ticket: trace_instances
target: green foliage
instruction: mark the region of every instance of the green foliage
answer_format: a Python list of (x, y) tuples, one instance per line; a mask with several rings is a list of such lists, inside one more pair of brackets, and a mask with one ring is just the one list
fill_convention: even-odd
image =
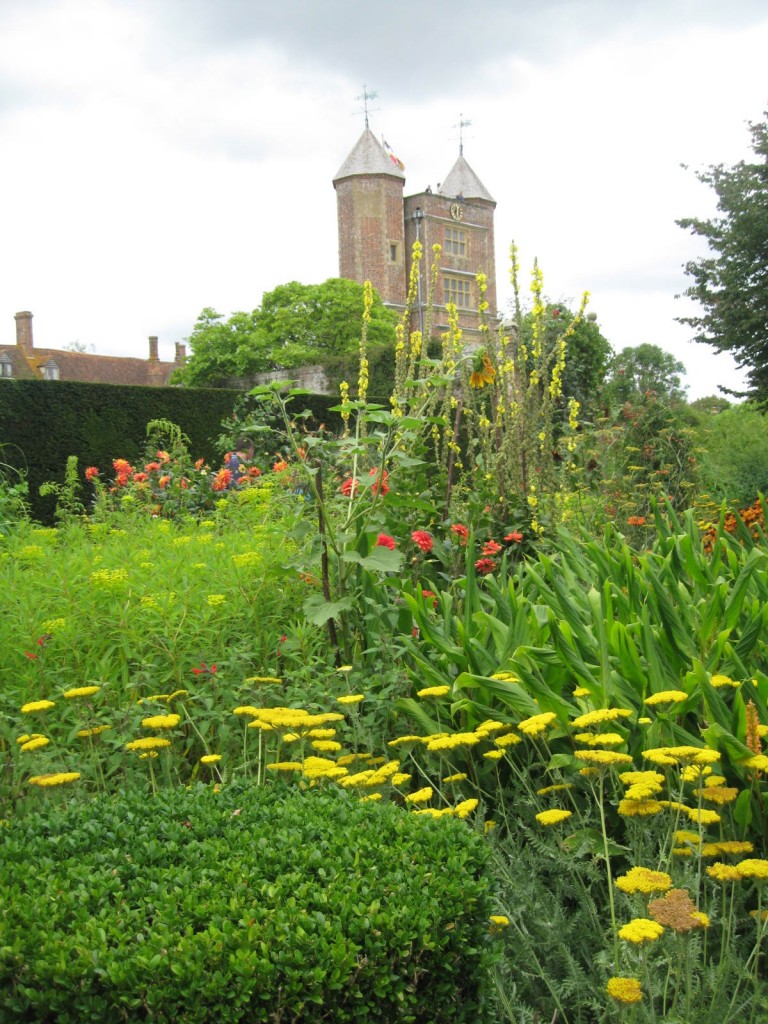
[[(28, 488), (24, 471), (0, 461), (0, 534), (7, 533), (17, 524), (27, 519), (29, 515)], [(4, 453), (4, 447), (0, 445), (0, 453)]]
[(40, 487), (39, 492), (42, 497), (53, 495), (56, 499), (56, 506), (54, 512), (54, 520), (59, 524), (63, 524), (84, 515), (86, 511), (80, 496), (82, 489), (78, 471), (78, 456), (69, 456), (67, 460), (64, 479), (63, 483), (51, 482), (43, 483)]
[[(600, 331), (594, 314), (589, 314), (585, 317), (573, 313), (562, 303), (546, 302), (544, 312), (539, 314), (542, 319), (544, 346), (551, 351), (555, 349), (559, 336), (573, 324), (573, 329), (566, 339), (565, 365), (562, 376), (562, 398), (565, 404), (571, 398), (579, 402), (584, 417), (591, 418), (595, 411), (599, 393), (603, 385), (612, 352), (610, 344)], [(534, 314), (530, 311), (523, 319), (522, 336), (526, 345), (530, 346), (533, 340)]]
[(34, 519), (49, 524), (53, 522), (54, 504), (51, 496), (40, 498), (39, 487), (48, 482), (63, 484), (67, 458), (77, 456), (80, 467), (97, 466), (104, 471), (118, 455), (132, 462), (140, 459), (146, 444), (146, 425), (152, 420), (164, 418), (176, 423), (189, 438), (192, 450), (212, 464), (216, 464), (217, 456), (212, 440), (217, 435), (221, 421), (233, 408), (238, 392), (217, 390), (194, 392), (174, 387), (152, 388), (58, 381), (2, 380), (0, 384), (0, 435), (6, 444), (5, 457), (11, 466), (24, 472), (29, 488), (29, 502)]
[(279, 784), (266, 789), (179, 789), (150, 802), (136, 793), (64, 808), (53, 802), (38, 813), (13, 820), (0, 847), (0, 901), (6, 909), (0, 963), (4, 1022), (80, 1024), (145, 1017), (163, 1024), (312, 1021), (449, 1024), (490, 1020), (486, 978), (495, 943), (488, 938), (489, 880), (484, 872), (488, 854), (481, 839), (460, 823), (426, 821), (392, 806), (363, 805), (341, 793), (289, 792)]
[(768, 420), (753, 404), (733, 406), (715, 414), (703, 416), (696, 430), (696, 446), (699, 451), (699, 481), (702, 492), (708, 495), (717, 506), (725, 503), (732, 508), (748, 507), (759, 493), (768, 493)]
[(768, 114), (765, 121), (749, 125), (754, 162), (741, 161), (731, 167), (716, 165), (696, 174), (699, 180), (713, 189), (717, 198), (718, 217), (706, 220), (687, 216), (676, 223), (704, 239), (709, 247), (709, 254), (688, 263), (685, 270), (694, 283), (684, 293), (700, 304), (702, 312), (679, 320), (695, 330), (694, 340), (731, 353), (739, 366), (747, 369), (747, 391), (739, 394), (765, 404), (768, 400), (768, 278), (766, 254), (768, 250)]
[[(260, 307), (249, 313), (236, 312), (228, 321), (209, 307), (203, 310), (189, 339), (192, 353), (185, 366), (174, 374), (173, 381), (188, 386), (222, 387), (236, 378), (252, 378), (255, 374), (316, 364), (327, 365), (334, 384), (345, 375), (357, 353), (363, 309), (363, 286), (345, 279), (333, 278), (319, 285), (306, 285), (291, 281), (264, 294)], [(383, 303), (375, 292), (368, 327), (370, 345), (391, 357), (396, 317)]]
[(654, 344), (645, 343), (638, 346), (625, 348), (610, 359), (603, 397), (604, 403), (613, 408), (628, 402), (635, 403), (649, 397), (666, 402), (681, 401), (684, 397), (680, 376), (685, 374), (685, 365)]

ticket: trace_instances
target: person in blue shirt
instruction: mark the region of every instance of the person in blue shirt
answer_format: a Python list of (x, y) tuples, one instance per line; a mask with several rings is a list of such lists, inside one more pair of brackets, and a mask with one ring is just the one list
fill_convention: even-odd
[(230, 470), (232, 477), (228, 487), (233, 490), (238, 487), (241, 481), (247, 474), (246, 463), (252, 460), (254, 451), (253, 441), (244, 436), (242, 436), (237, 439), (235, 453), (230, 456), (226, 463), (226, 468)]

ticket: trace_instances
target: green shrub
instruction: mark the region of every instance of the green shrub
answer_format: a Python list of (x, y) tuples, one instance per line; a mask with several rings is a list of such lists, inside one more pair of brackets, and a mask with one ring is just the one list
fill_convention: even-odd
[(480, 837), (461, 823), (406, 813), (396, 806), (365, 803), (339, 793), (289, 791), (280, 784), (257, 789), (199, 787), (165, 793), (160, 801), (129, 793), (97, 802), (56, 806), (57, 788), (46, 811), (13, 818), (0, 851), (0, 904), (3, 918), (0, 969), (3, 1021), (77, 1024), (148, 1020), (162, 1024), (253, 1022), (476, 1022), (490, 1019), (484, 994), (495, 943), (488, 933), (489, 882), (484, 872), (488, 851)]

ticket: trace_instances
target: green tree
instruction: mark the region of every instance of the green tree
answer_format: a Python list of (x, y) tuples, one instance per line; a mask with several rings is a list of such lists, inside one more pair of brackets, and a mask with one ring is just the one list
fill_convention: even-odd
[[(562, 377), (562, 405), (566, 405), (569, 399), (576, 399), (580, 404), (582, 416), (589, 415), (594, 407), (595, 397), (602, 387), (612, 353), (611, 345), (598, 328), (595, 313), (578, 318), (562, 303), (549, 303), (545, 307), (542, 320), (543, 324), (544, 347), (554, 354), (557, 339), (573, 325), (573, 329), (566, 339), (566, 354)], [(532, 343), (534, 319), (534, 312), (528, 312), (523, 319), (522, 337), (527, 346)]]
[(768, 110), (763, 122), (749, 125), (756, 162), (741, 161), (733, 166), (714, 165), (696, 175), (699, 180), (715, 189), (720, 216), (706, 220), (688, 217), (677, 221), (678, 225), (707, 240), (710, 254), (687, 263), (684, 269), (694, 282), (684, 294), (696, 300), (703, 308), (702, 314), (678, 318), (695, 330), (694, 341), (711, 345), (719, 352), (729, 351), (739, 367), (747, 368), (747, 391), (737, 392), (721, 387), (724, 392), (754, 399), (762, 405), (768, 404)]
[[(263, 295), (261, 305), (251, 313), (237, 312), (228, 320), (209, 307), (203, 310), (188, 340), (193, 351), (185, 367), (175, 372), (172, 382), (192, 386), (224, 386), (233, 379), (275, 370), (286, 370), (317, 363), (344, 368), (344, 358), (357, 356), (364, 307), (362, 285), (345, 279), (333, 278), (319, 285), (306, 285), (296, 282), (284, 284)], [(396, 315), (384, 305), (375, 291), (368, 331), (368, 344), (375, 350), (385, 346), (394, 346)]]
[(684, 388), (681, 384), (681, 377), (687, 371), (682, 363), (656, 345), (645, 343), (638, 346), (624, 348), (612, 358), (609, 364), (603, 398), (607, 404), (614, 407), (629, 402), (636, 402), (647, 396), (652, 396), (662, 401), (681, 401), (685, 399)]

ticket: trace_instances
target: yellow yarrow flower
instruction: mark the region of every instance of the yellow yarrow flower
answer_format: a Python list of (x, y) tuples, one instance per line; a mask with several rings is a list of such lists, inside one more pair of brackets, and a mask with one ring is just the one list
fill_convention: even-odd
[(37, 776), (30, 777), (27, 781), (28, 784), (37, 785), (43, 787), (48, 787), (60, 785), (79, 780), (81, 772), (59, 772), (57, 773), (49, 773)]
[(503, 748), (517, 744), (523, 741), (514, 733), (506, 733), (508, 734), (494, 738), (494, 744), (499, 747)]
[(595, 734), (589, 733), (579, 733), (574, 736), (574, 741), (580, 743), (590, 746), (618, 746), (625, 742), (624, 738), (618, 733), (599, 733)]
[(618, 934), (620, 939), (636, 944), (641, 944), (658, 940), (664, 932), (663, 926), (656, 921), (645, 918), (637, 918), (620, 928)]
[(180, 723), (180, 715), (172, 713), (165, 715), (150, 716), (142, 720), (142, 727), (154, 729), (169, 729), (174, 728)]
[(590, 692), (588, 688), (582, 686), (576, 687), (573, 691), (573, 696), (577, 698), (586, 697), (590, 695)]
[(274, 762), (265, 766), (269, 769), (276, 771), (292, 772), (293, 771), (301, 771), (303, 765), (299, 762)]
[(97, 685), (90, 685), (69, 689), (62, 694), (63, 697), (69, 699), (80, 697), (90, 696), (98, 692), (101, 687)]
[(447, 784), (456, 783), (463, 781), (465, 781), (468, 777), (467, 773), (461, 772), (443, 778), (442, 782)]
[(446, 695), (450, 689), (450, 685), (437, 685), (424, 688), (416, 692), (418, 697), (440, 697)]
[(432, 751), (436, 751), (450, 749), (454, 749), (460, 746), (472, 746), (479, 742), (481, 738), (474, 733), (455, 733), (442, 737), (434, 737), (426, 743), (427, 750)]
[(589, 764), (607, 766), (632, 763), (632, 758), (630, 755), (621, 753), (616, 751), (594, 749), (596, 750), (574, 750), (574, 756), (579, 760), (585, 761)]
[(471, 812), (475, 810), (479, 802), (476, 798), (470, 798), (458, 804), (453, 810), (457, 817), (464, 820)]
[(213, 764), (219, 762), (223, 756), (220, 754), (209, 754), (201, 756), (200, 762), (204, 764)]
[(355, 695), (347, 695), (339, 697), (336, 699), (338, 703), (345, 705), (350, 705), (359, 703), (365, 699), (365, 694), (357, 694)]
[(743, 877), (739, 871), (738, 866), (730, 865), (720, 862), (705, 867), (707, 875), (719, 882), (732, 882), (741, 881)]
[(661, 691), (651, 695), (645, 699), (644, 704), (651, 706), (667, 703), (681, 703), (688, 698), (688, 694), (680, 690), (669, 690), (667, 691)]
[(546, 729), (552, 722), (556, 720), (556, 714), (552, 712), (546, 712), (528, 718), (518, 723), (517, 728), (526, 735), (532, 738), (536, 737)]
[(489, 760), (500, 760), (504, 755), (504, 750), (492, 750), (483, 753), (483, 757)]
[(727, 676), (722, 674), (716, 674), (710, 677), (710, 683), (714, 688), (727, 687), (738, 688), (741, 684)]
[(606, 993), (618, 1002), (625, 1004), (632, 1004), (642, 1001), (642, 989), (639, 979), (627, 977), (614, 977), (608, 980), (606, 987)]
[(431, 787), (427, 786), (422, 788), (415, 792), (405, 796), (405, 802), (416, 804), (425, 803), (432, 799), (434, 792)]
[(81, 730), (76, 733), (78, 738), (86, 738), (98, 735), (103, 732), (111, 729), (112, 725), (101, 725), (86, 729)]
[(26, 752), (31, 752), (35, 750), (40, 749), (46, 746), (50, 743), (50, 739), (44, 736), (37, 736), (20, 745), (20, 750)]
[(577, 728), (587, 728), (605, 721), (613, 721), (619, 718), (631, 716), (633, 712), (631, 710), (619, 708), (605, 708), (590, 712), (578, 717), (571, 722), (571, 725)]
[(617, 810), (619, 815), (628, 817), (637, 816), (651, 816), (661, 812), (663, 808), (660, 802), (650, 799), (622, 799), (619, 803)]
[(171, 746), (171, 741), (165, 738), (151, 737), (145, 737), (125, 743), (125, 749), (131, 751), (159, 750)]
[(536, 814), (536, 820), (543, 826), (549, 826), (557, 824), (572, 816), (572, 812), (568, 810), (558, 809), (550, 809)]
[(672, 885), (672, 879), (667, 873), (653, 870), (644, 867), (638, 866), (632, 868), (624, 875), (618, 877), (615, 882), (617, 888), (626, 893), (631, 894), (639, 893), (648, 894), (667, 891)]
[(720, 760), (720, 753), (709, 748), (702, 748), (691, 746), (676, 746), (672, 747), (653, 748), (642, 752), (644, 757), (653, 762), (664, 766), (687, 765), (691, 764), (702, 765), (714, 763)]
[(760, 881), (768, 880), (768, 860), (762, 859), (746, 859), (737, 864), (736, 867), (741, 878), (749, 878)]
[(423, 738), (415, 735), (407, 735), (399, 737), (387, 742), (387, 746), (394, 747), (403, 744), (417, 742), (422, 742)]
[(32, 713), (49, 709), (55, 706), (55, 702), (45, 699), (26, 703), (20, 709), (22, 713)]

